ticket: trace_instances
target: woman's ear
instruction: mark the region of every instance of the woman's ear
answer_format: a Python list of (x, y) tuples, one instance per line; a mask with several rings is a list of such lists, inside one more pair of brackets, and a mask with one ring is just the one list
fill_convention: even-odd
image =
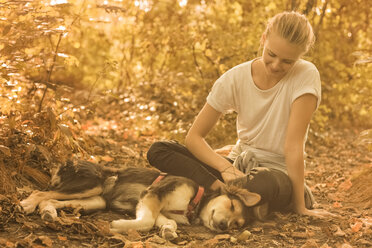
[(266, 40), (266, 35), (264, 32), (261, 37), (261, 42), (260, 40), (261, 44), (259, 44), (263, 47)]

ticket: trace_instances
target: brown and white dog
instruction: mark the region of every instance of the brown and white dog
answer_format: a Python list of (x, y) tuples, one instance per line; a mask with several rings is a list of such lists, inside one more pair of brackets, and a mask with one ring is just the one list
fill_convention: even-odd
[(35, 191), (27, 198), (20, 203), (25, 213), (30, 214), (38, 207), (42, 219), (52, 221), (57, 218), (57, 209), (65, 207), (81, 208), (86, 211), (109, 209), (128, 213), (134, 215), (136, 219), (120, 219), (111, 222), (111, 231), (121, 233), (131, 229), (146, 231), (152, 229), (154, 225), (159, 227), (161, 237), (168, 239), (173, 239), (177, 237), (176, 230), (178, 224), (189, 224), (190, 218), (198, 217), (207, 228), (219, 232), (241, 227), (249, 221), (248, 208), (258, 203), (261, 199), (260, 195), (238, 187), (230, 186), (225, 190), (213, 191), (205, 190), (193, 181), (184, 177), (163, 174), (156, 170), (148, 168), (137, 168), (115, 169), (105, 167), (85, 161), (79, 161), (75, 163), (69, 162), (59, 167), (51, 178), (51, 191)]

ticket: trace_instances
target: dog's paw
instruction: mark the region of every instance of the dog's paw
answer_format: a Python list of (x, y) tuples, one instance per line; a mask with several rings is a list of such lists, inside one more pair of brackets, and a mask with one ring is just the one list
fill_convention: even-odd
[(160, 233), (159, 233), (162, 238), (168, 240), (173, 240), (177, 238), (178, 236), (173, 226), (172, 225), (168, 226), (169, 225), (163, 225), (160, 230)]
[(33, 202), (26, 199), (20, 202), (20, 206), (22, 210), (25, 214), (30, 214), (34, 212), (36, 208), (36, 206)]
[(40, 215), (41, 213), (41, 219), (45, 221), (52, 222), (57, 218), (57, 212), (55, 208), (50, 206), (46, 206), (41, 212)]

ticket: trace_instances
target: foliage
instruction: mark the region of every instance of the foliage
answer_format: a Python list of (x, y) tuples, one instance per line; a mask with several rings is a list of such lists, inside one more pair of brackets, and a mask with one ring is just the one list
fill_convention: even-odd
[[(57, 0), (53, 1), (2, 1), (0, 27), (2, 33), (0, 49), (0, 71), (2, 88), (1, 97), (1, 117), (8, 122), (16, 115), (21, 115), (28, 111), (32, 114), (46, 110), (49, 105), (52, 112), (61, 112), (67, 102), (67, 112), (78, 109), (88, 116), (94, 116), (87, 110), (96, 111), (95, 107), (103, 103), (120, 104), (119, 116), (127, 131), (134, 130), (136, 136), (155, 133), (164, 136), (182, 139), (195, 116), (204, 103), (209, 90), (216, 79), (229, 68), (259, 55), (260, 37), (267, 19), (280, 11), (294, 9), (306, 14), (313, 25), (318, 39), (316, 47), (306, 57), (317, 65), (323, 82), (323, 102), (312, 126), (317, 129), (326, 127), (329, 122), (358, 125), (370, 125), (372, 112), (371, 105), (371, 66), (370, 13), (372, 6), (369, 0), (347, 1), (292, 1), (194, 0), (184, 1), (172, 0), (152, 1), (148, 0), (108, 1), (78, 1)], [(234, 115), (224, 117), (209, 138), (213, 145), (218, 146), (235, 140)], [(78, 103), (70, 104), (73, 91), (86, 88), (90, 93), (81, 97)], [(56, 119), (62, 123), (63, 115), (56, 114)], [(18, 95), (21, 83), (25, 93)], [(21, 118), (15, 118), (15, 123), (20, 123)], [(101, 97), (93, 98), (98, 92)], [(76, 112), (69, 119), (74, 120)]]

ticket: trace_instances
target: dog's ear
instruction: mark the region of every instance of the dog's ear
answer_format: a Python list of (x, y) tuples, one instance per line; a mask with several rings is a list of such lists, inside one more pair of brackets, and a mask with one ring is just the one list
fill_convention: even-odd
[(235, 192), (235, 195), (248, 207), (254, 206), (255, 205), (261, 200), (261, 196), (259, 194), (251, 192), (246, 189), (242, 189), (242, 188)]

